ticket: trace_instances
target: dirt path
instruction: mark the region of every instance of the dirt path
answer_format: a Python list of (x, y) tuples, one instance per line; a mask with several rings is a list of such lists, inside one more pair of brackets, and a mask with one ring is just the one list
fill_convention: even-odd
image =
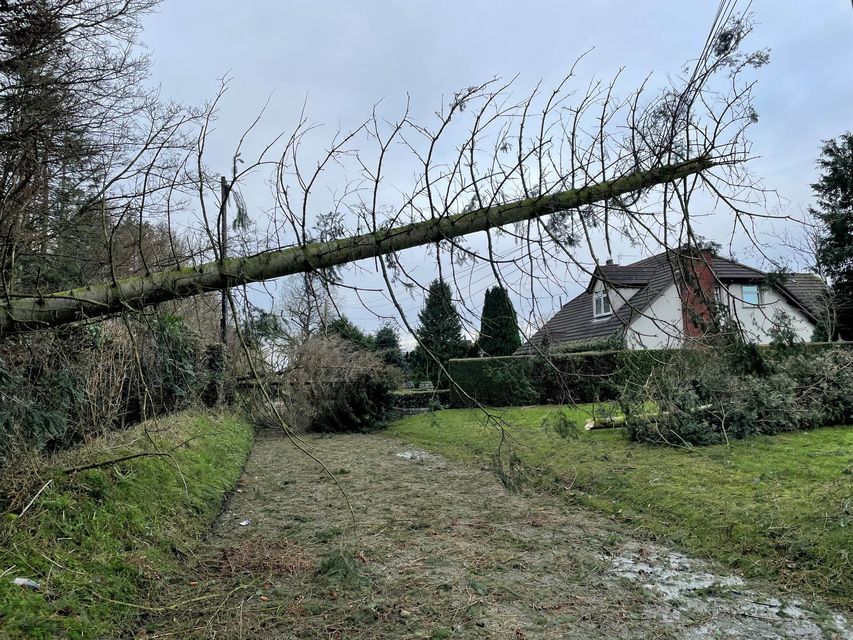
[(333, 482), (318, 467), (281, 437), (261, 434), (237, 490), (214, 529), (203, 555), (188, 559), (187, 575), (163, 583), (162, 614), (147, 621), (136, 637), (221, 638), (600, 638), (853, 638), (853, 629), (841, 616), (811, 609), (800, 602), (775, 598), (759, 586), (656, 545), (626, 536), (619, 524), (547, 494), (507, 492), (492, 471), (468, 467), (416, 450), (383, 435), (338, 436), (306, 441), (338, 476), (351, 501), (357, 527)]

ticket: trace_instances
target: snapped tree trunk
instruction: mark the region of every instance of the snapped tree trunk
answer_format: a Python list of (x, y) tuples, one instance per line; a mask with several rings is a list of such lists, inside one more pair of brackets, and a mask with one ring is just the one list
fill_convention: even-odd
[(211, 262), (198, 266), (159, 272), (50, 294), (14, 299), (0, 305), (0, 334), (41, 329), (81, 320), (115, 314), (129, 308), (136, 309), (153, 304), (302, 272), (307, 272), (386, 254), (451, 238), (487, 230), (591, 204), (702, 172), (715, 165), (705, 157), (633, 173), (614, 180), (597, 183), (582, 188), (442, 217), (341, 239), (287, 248), (252, 256)]

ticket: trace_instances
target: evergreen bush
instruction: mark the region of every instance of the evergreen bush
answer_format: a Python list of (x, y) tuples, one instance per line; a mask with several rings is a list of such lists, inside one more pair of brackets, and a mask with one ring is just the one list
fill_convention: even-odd
[(477, 345), (477, 349), (487, 356), (503, 356), (512, 355), (521, 345), (520, 331), (518, 327), (516, 313), (507, 291), (502, 286), (486, 289), (481, 319), (481, 327)]
[(828, 349), (821, 347), (810, 349), (804, 347), (801, 351), (775, 348), (752, 351), (754, 358), (749, 367), (734, 364), (729, 354), (707, 352), (703, 366), (657, 368), (642, 386), (628, 386), (620, 399), (629, 435), (634, 440), (679, 446), (717, 444), (758, 434), (772, 434), (846, 423), (853, 420), (853, 352), (846, 348)]
[(531, 404), (554, 404), (596, 402), (615, 399), (628, 381), (644, 379), (654, 367), (665, 366), (672, 360), (681, 359), (690, 360), (695, 356), (686, 350), (651, 350), (639, 351), (620, 350), (574, 353), (556, 353), (545, 356), (510, 356), (491, 358), (454, 359), (449, 361), (448, 368), (451, 378), (451, 405), (458, 407), (470, 406), (475, 401), (488, 406), (503, 406)]
[(418, 380), (425, 379), (431, 381), (436, 388), (447, 388), (448, 380), (445, 372), (450, 359), (463, 357), (468, 349), (468, 344), (463, 336), (461, 320), (453, 302), (449, 285), (443, 280), (437, 279), (431, 283), (423, 308), (419, 313), (419, 325), (416, 331), (417, 336), (420, 341), (413, 354), (412, 362), (415, 375)]

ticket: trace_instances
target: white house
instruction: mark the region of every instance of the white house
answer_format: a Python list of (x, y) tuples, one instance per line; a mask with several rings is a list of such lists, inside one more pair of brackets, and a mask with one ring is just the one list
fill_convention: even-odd
[(772, 275), (706, 251), (677, 251), (671, 250), (628, 265), (606, 264), (596, 268), (585, 291), (565, 305), (518, 350), (517, 354), (535, 353), (544, 348), (598, 338), (623, 338), (627, 347), (633, 349), (679, 347), (704, 335), (712, 325), (712, 317), (721, 306), (738, 322), (745, 336), (760, 345), (771, 341), (771, 331), (784, 316), (790, 319), (792, 328), (803, 341), (809, 341), (817, 324), (827, 288), (822, 279), (814, 274), (794, 274)]

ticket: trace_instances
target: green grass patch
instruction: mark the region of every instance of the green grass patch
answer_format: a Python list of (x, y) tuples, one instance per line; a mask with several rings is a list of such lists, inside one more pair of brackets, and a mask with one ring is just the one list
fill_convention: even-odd
[[(847, 607), (853, 598), (853, 429), (848, 426), (769, 436), (759, 436), (723, 445), (682, 450), (629, 442), (622, 429), (594, 431), (569, 431), (557, 412), (579, 425), (590, 416), (590, 408), (532, 407), (501, 411), (509, 426), (501, 449), (509, 454), (503, 458), (502, 474), (515, 465), (548, 487), (569, 492), (581, 502), (626, 519), (626, 524), (656, 535), (662, 535), (697, 554), (721, 560), (751, 576), (772, 577), (784, 587), (818, 596)], [(466, 462), (493, 460), (501, 440), (500, 430), (484, 423), (482, 411), (459, 409), (411, 416), (392, 425), (390, 432), (406, 440)]]
[(352, 553), (346, 550), (338, 549), (326, 555), (322, 561), (318, 570), (318, 575), (324, 576), (338, 583), (351, 586), (359, 586), (367, 583), (368, 580), (359, 566), (359, 562)]
[[(180, 572), (180, 557), (194, 547), (220, 510), (224, 495), (234, 486), (252, 445), (253, 428), (238, 417), (183, 413), (105, 437), (47, 463), (38, 475), (52, 481), (25, 515), (4, 514), (0, 534), (0, 636), (38, 638), (117, 638), (146, 608), (163, 576)], [(142, 452), (159, 451), (169, 455), (137, 457), (115, 464), (69, 473), (61, 470), (132, 455)], [(40, 582), (39, 591), (30, 591), (11, 583), (16, 576)]]

